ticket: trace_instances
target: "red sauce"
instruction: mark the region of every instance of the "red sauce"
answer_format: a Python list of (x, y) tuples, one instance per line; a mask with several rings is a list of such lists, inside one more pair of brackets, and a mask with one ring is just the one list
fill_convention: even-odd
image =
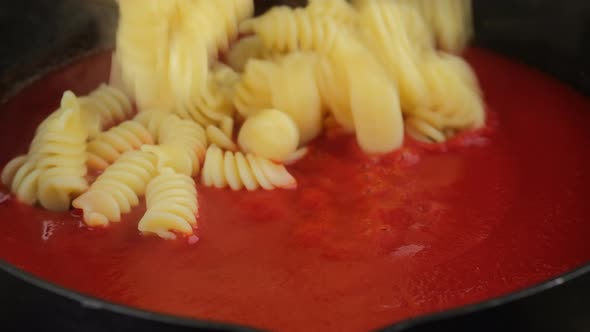
[[(284, 331), (362, 331), (418, 315), (488, 299), (541, 282), (590, 261), (590, 171), (590, 103), (572, 90), (533, 70), (481, 50), (473, 50), (467, 55), (479, 75), (490, 109), (490, 126), (479, 133), (463, 135), (447, 145), (428, 148), (415, 144), (382, 159), (366, 158), (351, 137), (328, 135), (313, 144), (310, 156), (290, 169), (300, 183), (297, 191), (235, 192), (198, 187), (201, 210), (199, 241), (190, 245), (188, 240), (168, 241), (140, 236), (135, 226), (145, 208), (141, 207), (107, 230), (86, 229), (77, 213), (58, 214), (23, 205), (3, 195), (0, 206), (0, 258), (36, 275), (69, 288), (118, 303), (171, 314), (227, 321)], [(18, 153), (24, 152), (37, 123), (57, 106), (63, 89), (85, 94), (106, 78), (109, 60), (103, 55), (96, 55), (48, 75), (8, 102), (0, 113), (0, 160), (3, 164)]]

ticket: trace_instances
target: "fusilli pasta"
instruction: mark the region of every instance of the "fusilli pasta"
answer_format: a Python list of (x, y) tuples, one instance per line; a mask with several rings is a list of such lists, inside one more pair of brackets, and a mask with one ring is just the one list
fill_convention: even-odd
[(158, 169), (171, 168), (179, 173), (194, 176), (199, 172), (201, 162), (203, 161), (208, 144), (207, 135), (204, 129), (198, 124), (189, 120), (182, 120), (174, 116), (167, 119), (160, 128), (159, 137), (157, 146), (144, 146), (141, 150), (151, 153), (156, 157)]
[(214, 144), (225, 150), (235, 151), (239, 150), (238, 149), (237, 145), (233, 142), (232, 137), (217, 127), (210, 125), (206, 129), (208, 140), (211, 144)]
[(357, 11), (345, 0), (309, 0), (306, 10), (310, 15), (319, 17), (325, 19), (329, 18), (346, 27), (355, 27), (357, 20)]
[(4, 168), (2, 174), (2, 181), (15, 195), (18, 200), (24, 203), (31, 205), (36, 203), (38, 199), (37, 191), (38, 183), (38, 179), (42, 172), (42, 170), (35, 167), (35, 163), (28, 159), (26, 155), (21, 155), (11, 160)]
[(272, 61), (253, 60), (248, 63), (236, 90), (236, 107), (243, 116), (248, 117), (262, 110), (273, 108), (286, 113), (294, 120), (299, 130), (300, 138), (300, 144), (304, 144), (310, 141), (321, 133), (323, 111), (322, 102), (318, 88), (316, 70), (319, 59), (317, 55), (308, 53), (296, 52)]
[(141, 151), (128, 151), (121, 156), (116, 162), (108, 167), (96, 180), (85, 193), (80, 196), (73, 201), (73, 207), (83, 210), (83, 217), (86, 224), (90, 226), (106, 226), (111, 222), (119, 222), (122, 214), (130, 212), (131, 208), (139, 204), (139, 197), (143, 195), (150, 180), (156, 175), (155, 156), (149, 153)]
[(422, 74), (420, 66), (425, 49), (434, 52), (434, 46), (432, 37), (424, 21), (416, 9), (401, 2), (381, 0), (375, 0), (362, 7), (359, 13), (359, 23), (360, 31), (367, 45), (384, 66), (392, 79), (397, 83), (403, 109), (411, 109), (430, 104), (428, 88)]
[(280, 53), (286, 53), (296, 51), (311, 51), (324, 52), (330, 49), (338, 35), (343, 33), (338, 24), (332, 20), (327, 20), (321, 17), (311, 15), (303, 9), (294, 9), (284, 6), (272, 8), (262, 16), (244, 21), (240, 27), (242, 33), (254, 33), (261, 38), (266, 49)]
[(79, 98), (82, 120), (87, 129), (89, 138), (94, 138), (102, 131), (109, 126), (114, 125), (125, 120), (131, 116), (133, 109), (131, 102), (123, 92), (115, 88), (105, 84), (101, 84), (98, 88), (87, 96)]
[(117, 160), (125, 152), (138, 149), (144, 144), (155, 144), (152, 136), (146, 128), (139, 122), (129, 120), (100, 134), (88, 143), (87, 152), (88, 150), (88, 167), (95, 169), (104, 169)]
[(267, 59), (272, 57), (274, 53), (266, 48), (261, 38), (255, 34), (241, 39), (232, 47), (226, 57), (228, 64), (234, 69), (241, 72), (245, 69), (245, 67), (249, 60), (256, 59)]
[(286, 114), (277, 110), (272, 109), (259, 112), (246, 120), (239, 132), (238, 141), (240, 148), (247, 153), (252, 153), (258, 156), (276, 161), (280, 161), (287, 160), (296, 150), (299, 144), (299, 131), (294, 121)]
[(188, 175), (175, 173), (172, 169), (167, 168), (162, 170), (158, 176), (151, 180), (147, 188), (146, 197), (147, 211), (140, 221), (138, 227), (139, 231), (143, 233), (153, 233), (165, 239), (176, 239), (175, 232), (185, 235), (191, 235), (197, 224), (197, 220), (196, 215), (198, 211), (197, 191), (194, 180)]
[(244, 155), (240, 152), (223, 151), (215, 145), (211, 145), (207, 151), (203, 168), (202, 177), (202, 183), (206, 186), (221, 188), (229, 187), (234, 190), (238, 190), (245, 188), (250, 191), (258, 189), (260, 187), (267, 190), (271, 190), (277, 188), (292, 189), (297, 186), (296, 180), (293, 178), (282, 164), (277, 164), (269, 160), (249, 154)]
[[(86, 189), (88, 185), (86, 178), (86, 141), (88, 136), (87, 131), (82, 122), (80, 107), (77, 98), (72, 92), (68, 91), (63, 94), (60, 108), (49, 116), (39, 127), (30, 146), (27, 159), (13, 177), (11, 187), (12, 191), (17, 193), (17, 197), (27, 203), (32, 204), (39, 201), (41, 205), (47, 209), (55, 211), (63, 211), (69, 209), (71, 200)], [(6, 175), (7, 180), (12, 176)], [(19, 164), (23, 160), (15, 162)]]

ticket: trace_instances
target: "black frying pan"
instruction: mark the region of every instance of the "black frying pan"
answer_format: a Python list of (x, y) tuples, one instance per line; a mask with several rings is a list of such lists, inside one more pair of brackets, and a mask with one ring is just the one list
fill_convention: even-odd
[[(112, 47), (117, 11), (112, 0), (17, 0), (0, 2), (0, 31), (2, 38), (0, 49), (0, 101), (15, 92), (32, 77), (93, 50)], [(539, 68), (590, 96), (590, 1), (584, 0), (555, 1), (550, 0), (474, 0), (477, 44), (509, 56)], [(253, 329), (210, 322), (182, 319), (123, 307), (85, 296), (48, 283), (0, 261), (0, 331), (9, 331), (246, 331)], [(463, 331), (590, 331), (590, 264), (550, 281), (504, 297), (465, 307), (400, 323), (383, 330), (388, 331), (426, 332)], [(277, 3), (300, 4), (306, 1), (288, 0), (280, 1), (256, 0), (259, 12)]]

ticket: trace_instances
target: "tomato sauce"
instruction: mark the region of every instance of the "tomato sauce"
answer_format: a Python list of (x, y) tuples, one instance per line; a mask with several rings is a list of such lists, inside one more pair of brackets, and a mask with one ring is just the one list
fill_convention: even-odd
[[(0, 197), (0, 259), (59, 285), (117, 303), (170, 314), (232, 322), (281, 331), (363, 331), (412, 317), (495, 297), (541, 282), (590, 261), (590, 152), (590, 103), (583, 96), (538, 72), (482, 50), (474, 49), (466, 55), (478, 74), (490, 108), (488, 126), (478, 132), (463, 135), (444, 145), (429, 146), (410, 142), (403, 149), (383, 158), (364, 157), (353, 138), (332, 132), (312, 144), (309, 156), (289, 169), (300, 183), (296, 191), (237, 192), (199, 187), (200, 215), (197, 238), (168, 241), (141, 236), (136, 225), (145, 208), (141, 206), (108, 229), (87, 229), (78, 212), (54, 213), (17, 203), (3, 187)], [(79, 94), (87, 93), (106, 79), (109, 69), (108, 56), (101, 54), (83, 59), (36, 82), (5, 104), (0, 113), (0, 164), (25, 151), (38, 122), (58, 106), (61, 93), (68, 88)]]

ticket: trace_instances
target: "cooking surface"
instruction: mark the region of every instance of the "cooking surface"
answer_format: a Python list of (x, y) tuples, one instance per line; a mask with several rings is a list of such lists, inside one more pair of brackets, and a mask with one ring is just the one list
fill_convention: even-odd
[[(537, 283), (587, 262), (590, 258), (589, 226), (590, 162), (590, 104), (583, 97), (533, 71), (479, 50), (472, 50), (468, 56), (479, 75), (491, 110), (489, 127), (479, 133), (466, 135), (445, 146), (427, 148), (415, 144), (381, 160), (368, 159), (357, 149), (353, 138), (333, 134), (314, 143), (310, 156), (290, 169), (299, 182), (298, 190), (248, 193), (198, 187), (201, 209), (199, 241), (165, 241), (140, 236), (135, 228), (144, 207), (140, 207), (108, 230), (91, 230), (82, 225), (79, 213), (57, 214), (21, 205), (4, 194), (0, 200), (0, 258), (58, 284), (119, 303), (186, 316), (216, 319), (281, 330), (359, 331), (417, 315), (486, 299)], [(80, 94), (88, 92), (108, 75), (108, 58), (98, 54), (39, 81), (3, 107), (0, 117), (0, 162), (4, 163), (24, 150), (37, 124), (58, 105), (62, 90), (71, 89)]]

